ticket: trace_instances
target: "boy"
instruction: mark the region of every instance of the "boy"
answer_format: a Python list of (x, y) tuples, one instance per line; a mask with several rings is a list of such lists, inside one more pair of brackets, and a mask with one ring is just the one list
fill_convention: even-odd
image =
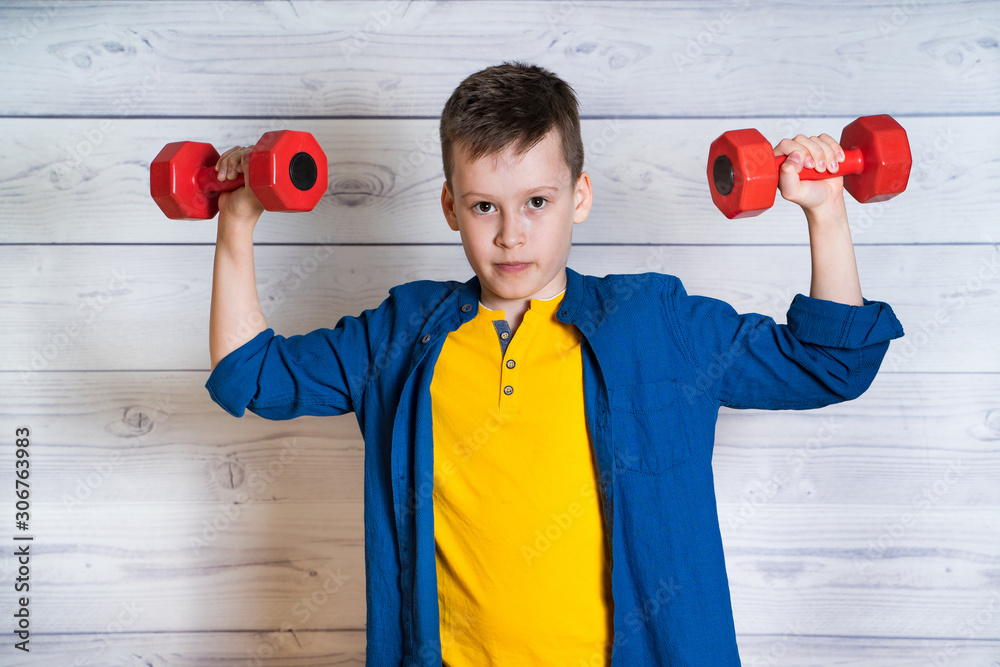
[[(448, 225), (459, 233), (474, 276), (467, 283), (418, 281), (396, 286), (379, 306), (304, 336), (276, 337), (263, 320), (254, 283), (251, 231), (262, 210), (247, 188), (221, 197), (210, 332), (213, 371), (206, 385), (215, 401), (237, 417), (247, 408), (271, 419), (355, 411), (365, 442), (365, 536), (367, 587), (367, 665), (740, 665), (713, 487), (711, 461), (718, 407), (806, 409), (855, 398), (870, 385), (890, 341), (903, 333), (888, 304), (862, 299), (840, 179), (801, 183), (796, 175), (805, 166), (835, 171), (844, 154), (829, 136), (783, 139), (774, 152), (791, 156), (781, 168), (781, 195), (802, 206), (809, 226), (813, 266), (811, 297), (795, 296), (784, 326), (758, 314), (739, 315), (723, 301), (687, 295), (677, 277), (661, 274), (583, 276), (566, 266), (573, 226), (586, 220), (592, 201), (591, 181), (584, 171), (576, 96), (567, 84), (544, 68), (506, 63), (472, 75), (456, 89), (441, 115), (441, 135), (445, 177), (441, 200)], [(219, 178), (233, 178), (240, 171), (245, 150), (236, 148), (219, 158)]]

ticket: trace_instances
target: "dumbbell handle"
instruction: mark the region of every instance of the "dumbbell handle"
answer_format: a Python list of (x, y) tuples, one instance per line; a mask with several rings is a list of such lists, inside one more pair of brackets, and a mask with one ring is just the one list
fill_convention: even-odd
[(234, 180), (218, 180), (218, 172), (213, 165), (212, 167), (201, 167), (195, 173), (195, 185), (198, 190), (205, 193), (214, 192), (230, 192), (238, 189), (245, 184), (244, 174), (240, 173)]
[[(824, 171), (820, 172), (810, 168), (803, 168), (799, 175), (799, 179), (806, 181), (820, 180), (852, 174), (859, 173), (864, 169), (864, 161), (861, 149), (844, 149), (845, 160), (839, 163), (839, 169), (835, 172)], [(781, 155), (775, 157), (775, 161), (776, 167), (780, 169), (781, 166), (789, 156)]]

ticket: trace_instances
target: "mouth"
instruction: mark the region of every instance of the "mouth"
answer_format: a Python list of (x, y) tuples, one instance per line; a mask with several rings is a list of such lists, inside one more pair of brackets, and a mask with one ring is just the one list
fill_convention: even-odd
[(527, 262), (510, 262), (506, 263), (498, 263), (494, 265), (505, 273), (516, 273), (527, 269), (531, 264)]

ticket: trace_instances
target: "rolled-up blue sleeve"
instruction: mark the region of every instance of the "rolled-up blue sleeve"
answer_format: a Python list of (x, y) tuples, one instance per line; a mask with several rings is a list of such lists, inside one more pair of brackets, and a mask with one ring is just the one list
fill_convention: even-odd
[(721, 405), (736, 408), (779, 409), (808, 409), (857, 398), (870, 386), (888, 349), (889, 341), (903, 336), (903, 329), (888, 303), (863, 299), (863, 306), (852, 306), (797, 294), (787, 311), (787, 324), (778, 324), (772, 318), (758, 314), (738, 314), (728, 303), (707, 297), (688, 296), (679, 285), (671, 296), (678, 329), (696, 368), (696, 391), (711, 394)]
[(266, 348), (275, 335), (273, 329), (269, 328), (223, 358), (212, 371), (205, 386), (213, 400), (229, 413), (237, 417), (242, 417), (246, 408), (257, 393), (258, 379), (262, 360), (266, 353)]
[(333, 328), (318, 329), (306, 334), (287, 337), (275, 334), (272, 328), (265, 330), (222, 359), (212, 371), (205, 385), (212, 399), (233, 416), (242, 417), (246, 409), (268, 419), (288, 419), (303, 415), (337, 415), (356, 410), (370, 373), (372, 352), (378, 348), (384, 327), (374, 324), (384, 321), (390, 308), (391, 297), (375, 310), (367, 310), (358, 316), (343, 316)]

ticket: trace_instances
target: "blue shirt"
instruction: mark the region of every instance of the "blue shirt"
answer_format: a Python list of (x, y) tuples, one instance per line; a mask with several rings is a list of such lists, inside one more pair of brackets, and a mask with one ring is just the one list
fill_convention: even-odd
[[(717, 512), (711, 464), (718, 408), (807, 409), (856, 398), (870, 386), (891, 340), (903, 336), (902, 328), (888, 304), (864, 300), (864, 306), (852, 306), (795, 295), (783, 326), (760, 314), (739, 314), (722, 300), (688, 295), (677, 277), (656, 273), (585, 276), (566, 267), (567, 287), (557, 317), (581, 331), (586, 417), (598, 471), (605, 532), (611, 544), (614, 639), (611, 665), (729, 666), (740, 665)], [(368, 665), (441, 665), (432, 504), (433, 448), (430, 385), (435, 363), (447, 335), (477, 314), (480, 284), (476, 276), (465, 282), (417, 281), (395, 286), (379, 307), (341, 318), (333, 328), (285, 338), (267, 329), (220, 361), (205, 384), (212, 398), (231, 414), (242, 417), (246, 408), (269, 420), (354, 411), (365, 441), (364, 486)]]

